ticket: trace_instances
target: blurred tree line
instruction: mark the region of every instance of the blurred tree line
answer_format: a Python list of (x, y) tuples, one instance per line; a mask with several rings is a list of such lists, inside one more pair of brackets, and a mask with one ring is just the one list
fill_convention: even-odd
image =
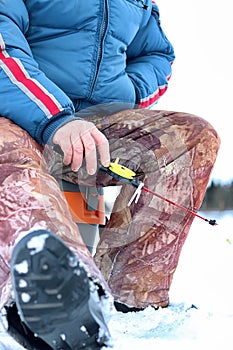
[(233, 209), (233, 180), (231, 183), (227, 184), (216, 184), (213, 180), (208, 187), (205, 195), (203, 203), (201, 207), (201, 210), (221, 210), (219, 211)]

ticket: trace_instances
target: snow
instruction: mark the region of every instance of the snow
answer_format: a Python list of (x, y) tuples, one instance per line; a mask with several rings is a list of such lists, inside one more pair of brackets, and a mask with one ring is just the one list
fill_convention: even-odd
[(15, 264), (14, 268), (18, 273), (22, 274), (26, 274), (28, 271), (28, 264), (27, 260), (23, 260), (23, 261), (17, 264)]
[[(155, 311), (152, 307), (141, 312), (124, 314), (119, 312), (114, 312), (110, 321), (109, 325), (112, 336), (113, 350), (142, 350), (143, 348), (153, 350), (178, 350), (182, 349), (197, 350), (204, 347), (213, 350), (221, 349), (228, 350), (233, 350), (233, 334), (232, 330), (233, 320), (233, 302), (232, 298), (233, 292), (232, 277), (233, 255), (233, 211), (219, 213), (202, 213), (205, 217), (210, 215), (209, 219), (217, 219), (218, 226), (212, 226), (200, 219), (195, 219), (189, 235), (183, 249), (170, 293), (170, 307)], [(0, 350), (23, 350), (3, 329), (3, 325), (0, 325)]]
[(67, 340), (66, 339), (66, 335), (65, 334), (61, 334), (60, 336), (63, 341)]
[(21, 294), (21, 298), (23, 302), (24, 303), (28, 303), (29, 302), (31, 298), (29, 294), (27, 293), (23, 293)]
[(40, 236), (36, 236), (31, 239), (28, 243), (27, 245), (28, 249), (31, 249), (31, 255), (33, 255), (44, 249), (43, 248), (45, 243), (45, 241), (48, 237), (48, 235), (46, 234), (41, 234)]
[(19, 284), (18, 284), (20, 288), (25, 288), (27, 286), (27, 282), (25, 280), (21, 279), (19, 280)]
[[(215, 213), (211, 212), (210, 219), (217, 219), (218, 226), (211, 226), (199, 219), (195, 219), (189, 235), (182, 252), (177, 270), (175, 274), (170, 294), (170, 307), (156, 311), (151, 307), (142, 312), (130, 314), (115, 313), (110, 323), (110, 330), (113, 336), (114, 350), (140, 350), (144, 348), (160, 350), (201, 349), (199, 348), (233, 350), (233, 334), (232, 330), (233, 320), (233, 302), (232, 298), (233, 292), (232, 277), (233, 255), (233, 212)], [(206, 217), (206, 213), (201, 213)]]

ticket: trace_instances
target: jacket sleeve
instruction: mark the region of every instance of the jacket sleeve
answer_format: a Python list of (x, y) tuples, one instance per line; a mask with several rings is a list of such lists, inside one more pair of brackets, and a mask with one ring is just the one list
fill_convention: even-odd
[(127, 67), (126, 69), (127, 73), (134, 83), (137, 98), (136, 102), (138, 108), (149, 108), (153, 106), (164, 93), (167, 89), (168, 84), (171, 74), (171, 65), (175, 58), (173, 46), (167, 38), (160, 25), (160, 20), (159, 11), (157, 6), (152, 0), (152, 9), (150, 17), (146, 25), (141, 28), (128, 48), (127, 55)]
[(35, 60), (25, 37), (28, 26), (28, 14), (23, 0), (13, 0), (9, 1), (0, 1), (0, 115), (10, 119), (29, 132), (32, 137), (41, 144), (46, 143), (57, 128), (70, 120), (75, 119), (73, 104), (66, 94), (47, 78), (40, 70)]

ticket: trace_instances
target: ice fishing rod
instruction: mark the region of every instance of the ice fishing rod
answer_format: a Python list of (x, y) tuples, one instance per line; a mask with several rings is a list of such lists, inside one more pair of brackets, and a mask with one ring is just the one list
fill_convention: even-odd
[(127, 205), (131, 205), (134, 200), (136, 204), (139, 198), (142, 191), (149, 193), (154, 196), (176, 207), (181, 209), (186, 212), (207, 222), (213, 226), (217, 225), (216, 220), (214, 219), (208, 219), (189, 209), (166, 198), (144, 186), (144, 183), (135, 177), (136, 173), (123, 165), (119, 164), (119, 158), (116, 158), (115, 162), (110, 162), (110, 165), (107, 167), (100, 166), (100, 170), (106, 173), (116, 179), (122, 182), (127, 183), (137, 188)]

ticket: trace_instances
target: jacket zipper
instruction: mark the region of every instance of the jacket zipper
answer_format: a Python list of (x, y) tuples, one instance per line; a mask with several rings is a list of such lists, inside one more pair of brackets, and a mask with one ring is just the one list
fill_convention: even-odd
[(91, 90), (89, 95), (90, 99), (94, 89), (96, 82), (100, 66), (103, 49), (103, 41), (105, 36), (107, 25), (108, 14), (107, 5), (107, 0), (104, 0), (104, 14), (102, 23), (100, 31), (100, 41), (99, 39), (100, 44), (97, 57), (96, 69), (95, 76), (93, 81)]
[(139, 3), (141, 3), (142, 8), (146, 10), (147, 10), (149, 6), (145, 4), (144, 0), (135, 0)]

